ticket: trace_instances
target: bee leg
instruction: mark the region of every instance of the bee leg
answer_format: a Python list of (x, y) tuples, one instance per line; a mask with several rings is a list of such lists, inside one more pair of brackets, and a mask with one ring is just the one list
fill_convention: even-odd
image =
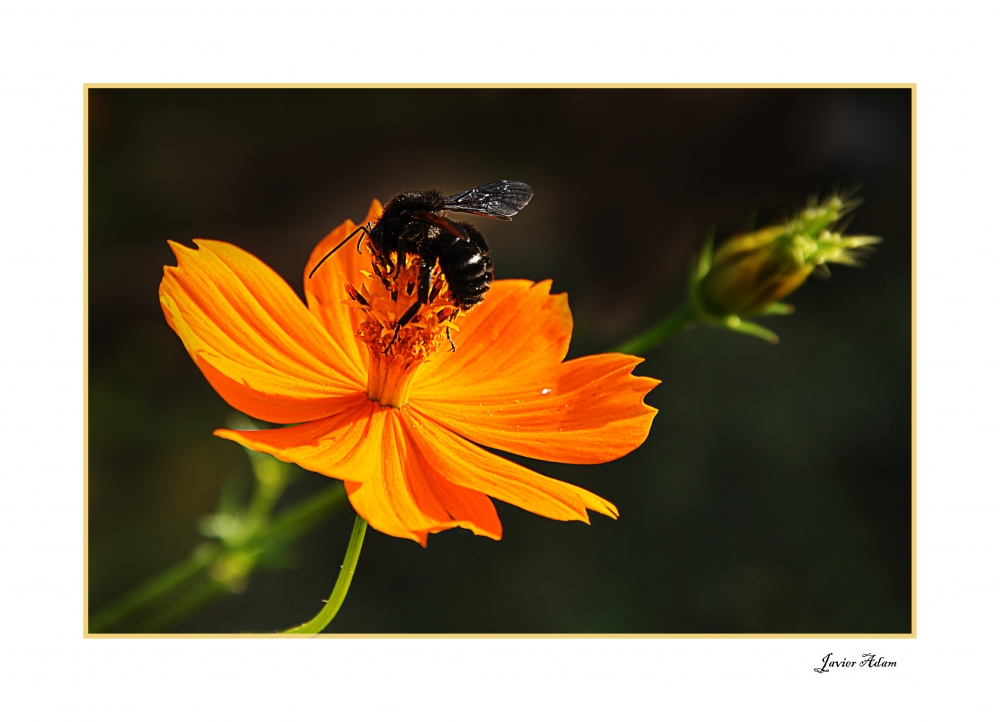
[(393, 337), (383, 353), (387, 355), (397, 338), (402, 327), (406, 325), (416, 314), (422, 304), (422, 302), (418, 300), (406, 311), (396, 324)]
[(391, 348), (397, 339), (402, 325), (398, 323), (395, 328), (393, 336), (383, 353), (384, 355), (388, 355)]
[(396, 250), (396, 265), (394, 278), (398, 278), (400, 272), (406, 261), (405, 243), (401, 236), (397, 241), (398, 243)]
[(383, 353), (388, 354), (393, 344), (398, 337), (401, 328), (407, 324), (416, 314), (423, 305), (427, 303), (429, 295), (431, 283), (431, 276), (435, 262), (433, 258), (429, 263), (427, 259), (421, 259), (421, 265), (418, 292), (418, 299), (414, 303), (403, 315), (396, 324), (394, 335), (388, 346)]
[(450, 327), (446, 327), (446, 336), (451, 346), (451, 352), (453, 353), (457, 351), (457, 349), (451, 335), (451, 331)]

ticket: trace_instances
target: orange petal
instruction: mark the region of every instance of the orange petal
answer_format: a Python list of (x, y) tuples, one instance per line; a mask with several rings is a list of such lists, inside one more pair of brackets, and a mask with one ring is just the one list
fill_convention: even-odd
[[(325, 261), (316, 271), (312, 278), (308, 277), (322, 258), (358, 228), (351, 220), (347, 220), (328, 234), (316, 247), (310, 256), (304, 272), (304, 289), (309, 310), (319, 318), (335, 342), (362, 376), (367, 375), (368, 353), (356, 333), (361, 321), (360, 312), (342, 302), (348, 298), (344, 287), (349, 283), (359, 289), (363, 279), (361, 270), (371, 271), (370, 256), (366, 250), (362, 253), (357, 252), (358, 235), (353, 238)], [(362, 225), (376, 221), (381, 215), (382, 205), (374, 199)], [(367, 237), (361, 246), (366, 247)]]
[(484, 494), (451, 484), (427, 466), (403, 425), (400, 413), (364, 399), (352, 410), (333, 417), (288, 428), (254, 431), (217, 430), (216, 435), (239, 442), (249, 448), (271, 454), (280, 459), (326, 475), (343, 479), (353, 508), (374, 528), (390, 535), (413, 539), (426, 546), (427, 534), (458, 526), (495, 539), (501, 537), (501, 526), (492, 503)]
[(380, 448), (381, 473), (359, 483), (345, 482), (349, 498), (356, 511), (375, 528), (390, 535), (414, 539), (426, 547), (427, 534), (458, 526), (471, 529), (474, 533), (500, 539), (501, 526), (494, 507), (486, 495), (450, 483), (425, 464), (423, 457), (404, 428), (401, 415), (397, 409), (383, 409), (380, 414), (385, 417)]
[(297, 464), (306, 469), (342, 479), (347, 472), (354, 478), (361, 478), (373, 472), (375, 460), (369, 457), (365, 442), (374, 425), (373, 418), (374, 405), (362, 390), (346, 402), (342, 409), (326, 418), (283, 428), (250, 431), (246, 430), (218, 429), (214, 432), (216, 436), (235, 441), (251, 449), (270, 454), (283, 461)]
[(563, 360), (568, 350), (572, 329), (572, 318), (565, 294), (550, 295), (551, 281), (534, 282), (508, 279), (495, 282), (487, 293), (484, 301), (457, 320), (459, 330), (453, 334), (457, 352), (440, 353), (419, 369), (414, 379), (413, 392), (427, 398), (439, 398), (456, 388), (456, 379), (462, 379), (464, 384), (516, 375), (525, 371), (555, 366)]
[(642, 359), (621, 354), (603, 354), (576, 359), (551, 368), (525, 371), (514, 377), (500, 376), (466, 386), (457, 383), (449, 389), (438, 388), (439, 397), (431, 397), (422, 389), (413, 392), (409, 403), (428, 417), (466, 438), (479, 444), (534, 458), (566, 463), (595, 464), (616, 459), (632, 451), (646, 440), (656, 410), (642, 402), (643, 397), (660, 382), (650, 378), (632, 376), (631, 372)]
[(589, 491), (539, 474), (486, 451), (438, 425), (411, 405), (401, 410), (411, 434), (427, 464), (456, 485), (477, 491), (540, 515), (559, 520), (579, 520), (589, 523), (588, 509), (617, 519), (618, 513), (614, 505)]
[(178, 260), (178, 267), (165, 267), (159, 298), (166, 318), (211, 384), (228, 403), (251, 416), (275, 423), (293, 423), (325, 417), (342, 408), (344, 397), (365, 388), (365, 378), (335, 345), (322, 325), (312, 316), (284, 280), (258, 259), (236, 247), (219, 241), (197, 240), (198, 250), (169, 242)]

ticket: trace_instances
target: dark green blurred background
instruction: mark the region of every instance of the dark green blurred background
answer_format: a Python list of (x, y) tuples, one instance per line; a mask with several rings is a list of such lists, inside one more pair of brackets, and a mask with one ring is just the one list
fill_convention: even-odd
[[(907, 89), (565, 90), (90, 89), (89, 96), (89, 582), (91, 611), (188, 553), (199, 543), (198, 518), (215, 510), (227, 479), (250, 479), (249, 461), (240, 446), (210, 435), (233, 412), (208, 385), (164, 320), (156, 297), (163, 266), (175, 264), (166, 239), (220, 238), (252, 252), (278, 271), (301, 295), (303, 267), (313, 245), (344, 218), (362, 219), (372, 198), (431, 187), (450, 193), (504, 177), (534, 186), (534, 200), (511, 224), (483, 219), (478, 225), (491, 242), (498, 277), (552, 278), (555, 291), (567, 291), (576, 322), (570, 357), (602, 351), (670, 312), (682, 299), (688, 258), (712, 225), (723, 239), (756, 217), (758, 226), (781, 220), (813, 194), (862, 183), (863, 204), (849, 230), (885, 239), (864, 269), (834, 267), (832, 280), (811, 279), (791, 297), (795, 315), (764, 320), (783, 339), (777, 347), (749, 337), (699, 327), (650, 352), (638, 372), (664, 380), (646, 400), (660, 410), (645, 446), (622, 460), (601, 466), (575, 467), (521, 460), (530, 467), (592, 490), (618, 505), (620, 520), (595, 516), (592, 526), (551, 521), (497, 502), (505, 536), (497, 543), (458, 529), (431, 536), (428, 548), (370, 530), (349, 597), (329, 632), (598, 633), (909, 632), (911, 628), (911, 90)], [(255, 573), (244, 593), (229, 595), (172, 629), (187, 632), (273, 631), (310, 619), (333, 586), (350, 532), (354, 512), (347, 506), (295, 545), (287, 568)], [(282, 507), (332, 483), (306, 472), (286, 492)]]

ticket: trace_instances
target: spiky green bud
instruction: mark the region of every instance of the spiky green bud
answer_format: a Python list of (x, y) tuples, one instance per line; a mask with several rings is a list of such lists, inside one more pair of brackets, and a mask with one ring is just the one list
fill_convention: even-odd
[(745, 319), (759, 315), (792, 313), (792, 307), (779, 302), (803, 283), (814, 272), (829, 273), (825, 264), (834, 263), (856, 266), (862, 257), (879, 238), (872, 236), (842, 236), (844, 222), (838, 230), (835, 226), (858, 203), (833, 195), (822, 203), (812, 202), (791, 221), (732, 238), (715, 251), (711, 237), (707, 240), (693, 270), (690, 286), (691, 301), (698, 319), (706, 323), (748, 333), (776, 343), (777, 335)]

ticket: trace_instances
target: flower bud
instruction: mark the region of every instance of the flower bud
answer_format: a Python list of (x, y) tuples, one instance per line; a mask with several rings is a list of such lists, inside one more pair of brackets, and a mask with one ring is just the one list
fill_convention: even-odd
[(829, 274), (826, 264), (835, 263), (856, 266), (865, 252), (881, 239), (871, 236), (846, 236), (831, 228), (858, 204), (834, 194), (821, 204), (812, 203), (787, 224), (768, 227), (731, 239), (714, 252), (711, 238), (706, 242), (692, 274), (690, 289), (691, 300), (698, 319), (709, 324), (749, 333), (776, 343), (777, 336), (761, 327), (744, 320), (755, 315), (791, 313), (792, 308), (780, 302), (815, 272)]

